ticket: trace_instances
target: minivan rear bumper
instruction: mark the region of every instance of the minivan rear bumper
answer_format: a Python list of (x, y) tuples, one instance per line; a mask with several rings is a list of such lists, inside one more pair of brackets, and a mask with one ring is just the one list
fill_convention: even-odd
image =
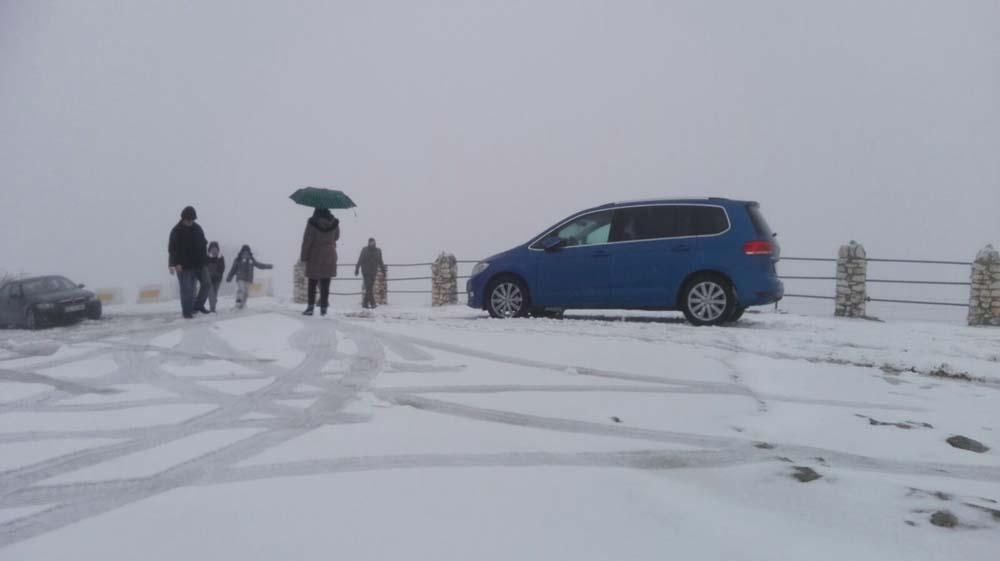
[(765, 277), (756, 282), (746, 283), (737, 287), (737, 297), (741, 307), (757, 306), (771, 304), (780, 301), (784, 295), (784, 286), (782, 281), (776, 277)]

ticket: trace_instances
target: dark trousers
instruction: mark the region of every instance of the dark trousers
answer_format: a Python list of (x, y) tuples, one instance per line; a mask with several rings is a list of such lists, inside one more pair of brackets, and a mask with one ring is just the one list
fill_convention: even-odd
[[(209, 296), (211, 282), (207, 270), (203, 269), (184, 269), (177, 274), (179, 284), (182, 312), (185, 317), (189, 317), (193, 315), (194, 311), (202, 309)], [(198, 285), (197, 296), (195, 293), (196, 285)]]
[(212, 312), (216, 311), (219, 290), (223, 279), (220, 277), (211, 278), (211, 281), (209, 287), (210, 288), (208, 296), (209, 305)]
[(363, 299), (363, 308), (375, 308), (376, 306), (374, 291), (374, 286), (376, 278), (375, 274), (367, 275), (369, 274), (363, 274), (363, 290), (364, 294)]
[(329, 305), (329, 296), (331, 280), (330, 278), (323, 279), (308, 279), (308, 307), (313, 308), (316, 303), (317, 285), (319, 288), (319, 308), (326, 309)]

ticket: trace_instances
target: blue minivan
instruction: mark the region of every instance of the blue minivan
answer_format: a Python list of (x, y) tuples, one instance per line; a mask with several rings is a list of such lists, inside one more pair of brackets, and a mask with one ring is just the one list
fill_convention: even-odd
[(694, 325), (716, 325), (738, 320), (747, 307), (770, 304), (782, 299), (784, 290), (775, 268), (781, 250), (757, 203), (719, 198), (655, 200), (609, 204), (575, 213), (523, 245), (477, 263), (467, 284), (468, 305), (499, 318), (558, 315), (568, 309), (680, 310)]

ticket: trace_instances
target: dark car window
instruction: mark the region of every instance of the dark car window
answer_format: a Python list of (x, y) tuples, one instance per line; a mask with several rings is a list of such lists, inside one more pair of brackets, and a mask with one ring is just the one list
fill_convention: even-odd
[(673, 237), (677, 235), (676, 222), (676, 206), (644, 206), (619, 209), (616, 213), (612, 241), (634, 241)]
[(720, 234), (729, 228), (729, 221), (723, 208), (712, 206), (680, 205), (662, 205), (625, 208), (619, 209), (616, 215), (612, 238), (615, 241), (630, 241)]
[(612, 220), (614, 213), (610, 210), (591, 213), (577, 218), (563, 225), (546, 235), (543, 239), (554, 236), (558, 237), (566, 242), (566, 246), (572, 246), (602, 244), (609, 242)]
[(77, 287), (70, 280), (60, 277), (47, 277), (45, 278), (35, 279), (22, 283), (23, 290), (26, 295), (38, 295), (53, 292), (65, 291), (73, 289)]
[(676, 219), (678, 236), (694, 236), (715, 235), (726, 231), (729, 227), (728, 217), (722, 207), (685, 205), (676, 207), (677, 211)]

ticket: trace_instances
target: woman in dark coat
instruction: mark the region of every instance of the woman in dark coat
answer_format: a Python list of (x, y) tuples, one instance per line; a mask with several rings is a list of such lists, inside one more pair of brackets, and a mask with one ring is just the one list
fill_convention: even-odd
[(340, 236), (339, 221), (328, 209), (316, 209), (305, 228), (301, 252), (301, 261), (305, 263), (305, 273), (308, 280), (308, 306), (303, 315), (312, 316), (316, 301), (317, 286), (320, 293), (319, 307), (322, 315), (326, 315), (329, 304), (329, 292), (331, 279), (337, 275), (337, 255), (336, 244)]

